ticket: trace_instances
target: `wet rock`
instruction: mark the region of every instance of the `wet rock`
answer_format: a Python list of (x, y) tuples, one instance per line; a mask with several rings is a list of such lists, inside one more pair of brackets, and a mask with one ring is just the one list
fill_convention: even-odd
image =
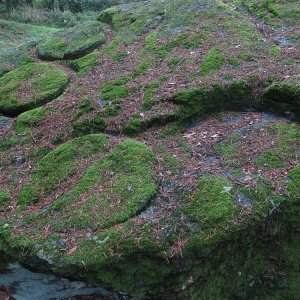
[[(67, 279), (57, 277), (51, 274), (45, 274), (32, 272), (24, 268), (17, 263), (10, 263), (5, 272), (1, 271), (0, 276), (0, 300), (7, 300), (14, 299), (31, 300), (36, 299), (40, 300), (61, 299), (100, 299), (109, 300), (118, 299), (118, 294), (108, 291), (103, 288), (90, 285), (77, 281), (71, 281)], [(88, 298), (83, 298), (88, 296)], [(8, 292), (9, 289), (10, 295)]]
[(0, 285), (0, 299), (3, 300), (10, 300), (12, 299), (9, 294), (9, 293), (6, 288)]
[(252, 202), (251, 199), (248, 198), (245, 194), (241, 192), (242, 193), (239, 193), (236, 199), (236, 203), (241, 205), (248, 206), (252, 206)]

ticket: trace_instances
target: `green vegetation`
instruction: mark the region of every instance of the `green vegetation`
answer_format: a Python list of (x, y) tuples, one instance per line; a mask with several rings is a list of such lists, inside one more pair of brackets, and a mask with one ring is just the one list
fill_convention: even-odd
[(168, 67), (169, 65), (170, 70), (174, 70), (173, 71), (176, 69), (176, 65), (178, 65), (182, 60), (182, 58), (178, 56), (174, 56), (170, 58), (168, 62)]
[(159, 83), (153, 82), (155, 83), (150, 84), (145, 87), (145, 91), (144, 96), (142, 110), (148, 110), (157, 102), (154, 98), (154, 94), (158, 87), (159, 87)]
[(19, 133), (27, 132), (25, 131), (29, 128), (35, 127), (44, 116), (45, 114), (45, 110), (41, 107), (34, 109), (23, 113), (18, 116), (14, 125), (14, 129)]
[[(0, 79), (0, 111), (9, 115), (16, 115), (25, 111), (42, 105), (56, 98), (63, 92), (64, 88), (68, 82), (67, 74), (53, 65), (44, 63), (39, 64), (31, 63), (6, 74)], [(25, 86), (28, 89), (23, 96)]]
[(186, 205), (183, 210), (194, 221), (200, 224), (201, 228), (205, 229), (206, 228), (210, 229), (218, 224), (218, 226), (227, 222), (232, 219), (234, 210), (234, 199), (232, 191), (226, 191), (225, 187), (232, 187), (232, 185), (227, 179), (217, 176), (209, 176), (200, 178), (198, 184), (198, 189), (195, 195), (192, 199), (191, 202)]
[[(0, 19), (0, 29), (1, 27), (0, 36), (0, 49), (18, 46), (22, 43), (24, 43), (30, 40), (37, 40), (43, 37), (44, 39), (48, 35), (57, 31), (59, 29), (43, 26), (39, 26), (28, 24), (20, 23), (12, 21)], [(1, 57), (0, 62), (1, 64)]]
[(213, 49), (210, 49), (204, 58), (201, 64), (200, 69), (200, 74), (203, 76), (209, 75), (215, 71), (218, 71), (223, 65), (225, 60), (225, 56), (224, 55), (220, 50), (216, 48), (211, 48)]
[(90, 21), (83, 23), (66, 30), (55, 33), (52, 37), (41, 42), (37, 46), (37, 54), (42, 58), (50, 60), (61, 59), (72, 59), (77, 58), (83, 56), (87, 54), (106, 41), (106, 36), (103, 25), (99, 22), (95, 21)]
[(6, 208), (11, 199), (11, 195), (10, 197), (9, 193), (2, 189), (0, 189), (0, 209), (2, 208)]
[[(76, 226), (80, 228), (84, 228), (91, 224), (95, 228), (102, 228), (109, 227), (117, 223), (123, 222), (141, 210), (156, 193), (156, 185), (152, 175), (151, 168), (156, 161), (155, 157), (150, 149), (144, 144), (131, 140), (126, 140), (120, 144), (110, 153), (95, 162), (87, 169), (86, 173), (76, 186), (59, 199), (52, 205), (53, 209), (58, 209), (62, 208), (63, 219), (72, 220), (68, 226)], [(83, 195), (87, 195), (89, 200), (85, 203), (77, 203)], [(101, 189), (96, 188), (101, 183)], [(101, 212), (101, 219), (97, 216)]]
[(123, 86), (125, 84), (129, 82), (130, 78), (126, 77), (121, 77), (115, 81), (111, 83), (106, 83), (102, 85), (99, 91), (101, 96), (105, 101), (109, 101), (117, 99), (126, 98), (129, 94), (129, 89)]
[(278, 56), (281, 52), (281, 48), (277, 46), (274, 45), (270, 47), (269, 50), (269, 55), (274, 57)]
[(173, 36), (171, 40), (167, 41), (167, 43), (157, 45), (158, 38), (158, 34), (157, 32), (153, 32), (148, 35), (145, 40), (144, 45), (144, 49), (149, 52), (154, 54), (157, 58), (162, 59), (166, 58), (169, 53), (174, 49), (178, 47), (180, 47), (184, 49), (193, 49), (198, 48), (205, 39), (203, 35), (202, 34), (194, 35), (190, 35), (186, 33), (178, 34), (175, 36)]
[(59, 187), (59, 185), (63, 183), (73, 175), (80, 171), (77, 166), (79, 162), (97, 153), (105, 151), (108, 139), (106, 135), (89, 135), (72, 140), (60, 146), (42, 158), (39, 163), (38, 167), (34, 173), (31, 182), (24, 186), (18, 197), (18, 203), (24, 207), (38, 200), (40, 194), (50, 194)]
[(117, 61), (119, 62), (125, 59), (128, 55), (128, 53), (126, 52), (119, 52), (115, 55), (114, 55), (112, 59), (114, 60), (112, 61)]
[(227, 139), (222, 142), (218, 144), (214, 145), (214, 150), (218, 153), (228, 158), (232, 157), (237, 151), (238, 150), (234, 144), (236, 142), (240, 139), (240, 136), (237, 134), (231, 134), (231, 135), (227, 137)]
[(227, 85), (220, 85), (216, 84), (211, 87), (211, 89), (207, 90), (201, 87), (184, 90), (174, 95), (172, 99), (174, 103), (182, 105), (182, 107), (178, 113), (180, 119), (184, 120), (196, 116), (201, 117), (224, 110), (237, 110), (244, 109), (249, 106), (249, 103), (251, 103), (251, 91), (248, 85), (244, 82), (237, 82)]
[(159, 21), (157, 17), (160, 14), (164, 14), (161, 10), (161, 4), (155, 3), (155, 5), (150, 2), (144, 2), (140, 3), (135, 3), (127, 4), (127, 10), (123, 11), (121, 7), (112, 7), (102, 11), (98, 18), (99, 21), (110, 24), (115, 31), (118, 32), (119, 37), (122, 39), (123, 43), (128, 44), (132, 43), (138, 36), (148, 31), (158, 25)]
[(6, 73), (19, 67), (33, 62), (32, 58), (28, 56), (27, 51), (27, 49), (23, 47), (20, 47), (16, 48), (11, 48), (4, 50), (0, 51), (0, 77), (4, 75)]
[[(107, 31), (109, 44), (80, 52), (86, 45), (95, 42), (85, 36), (84, 24), (54, 35), (40, 42), (38, 49), (42, 46), (60, 61), (51, 65), (67, 70), (70, 65), (78, 74), (69, 70), (70, 82), (62, 97), (44, 106), (42, 101), (10, 114), (16, 118), (0, 117), (0, 170), (0, 253), (5, 252), (25, 265), (44, 268), (41, 259), (47, 260), (54, 274), (86, 281), (141, 299), (292, 299), (299, 291), (299, 184), (300, 180), (299, 157), (300, 134), (298, 126), (265, 111), (299, 119), (300, 94), (297, 58), (297, 40), (289, 38), (298, 32), (297, 18), (286, 18), (283, 7), (300, 5), (291, 1), (256, 1), (235, 1), (203, 0), (199, 1), (167, 0), (126, 4), (101, 11), (99, 19), (112, 26), (101, 25), (100, 35)], [(31, 64), (27, 52), (32, 56), (32, 45), (11, 53), (3, 59), (5, 75), (0, 79), (0, 104), (13, 96), (16, 102), (38, 95), (36, 91), (59, 80), (55, 72), (40, 84), (35, 83), (43, 77), (43, 72), (34, 70), (48, 64)], [(65, 53), (69, 44), (75, 51), (74, 57)], [(136, 140), (127, 139), (129, 135), (136, 135)], [(68, 35), (73, 29), (74, 41)], [(19, 84), (14, 85), (16, 72)], [(269, 28), (270, 24), (281, 28)], [(286, 47), (277, 46), (286, 43)]]
[(297, 166), (292, 169), (291, 170), (288, 175), (291, 181), (288, 188), (292, 198), (297, 201), (300, 193), (300, 166)]
[(265, 166), (271, 169), (280, 168), (284, 167), (286, 164), (295, 158), (295, 153), (296, 149), (300, 144), (300, 133), (296, 125), (296, 124), (287, 125), (283, 124), (284, 125), (278, 125), (275, 129), (275, 133), (278, 137), (278, 143), (273, 149), (269, 149), (265, 151), (257, 158), (256, 162), (258, 166)]

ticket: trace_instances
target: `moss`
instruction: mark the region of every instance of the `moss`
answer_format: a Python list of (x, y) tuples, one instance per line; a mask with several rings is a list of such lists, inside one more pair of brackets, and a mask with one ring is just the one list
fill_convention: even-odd
[(126, 8), (121, 6), (109, 8), (101, 12), (98, 18), (99, 21), (104, 22), (110, 24), (115, 31), (121, 36), (125, 44), (129, 44), (136, 40), (138, 36), (147, 32), (157, 26), (160, 22), (159, 15), (162, 15), (161, 4), (148, 2), (146, 3), (138, 3), (126, 4)]
[(78, 162), (104, 150), (107, 144), (107, 136), (99, 134), (100, 135), (90, 135), (75, 139), (60, 146), (46, 155), (41, 159), (37, 168), (32, 177), (32, 181), (25, 186), (21, 191), (18, 197), (18, 201), (20, 205), (25, 206), (35, 201), (37, 197), (40, 193), (49, 194), (59, 187), (59, 185), (77, 172), (78, 172), (77, 165)]
[(285, 123), (281, 125), (277, 125), (275, 129), (275, 133), (279, 140), (277, 144), (273, 149), (269, 149), (265, 151), (257, 158), (256, 163), (259, 166), (264, 166), (272, 169), (285, 167), (284, 166), (296, 157), (296, 149), (300, 144), (300, 133), (295, 124), (286, 125)]
[(0, 151), (4, 151), (8, 150), (19, 143), (18, 139), (15, 135), (11, 135), (13, 136), (10, 136), (6, 138), (2, 139), (1, 137), (0, 142)]
[(113, 61), (117, 61), (119, 62), (125, 59), (128, 55), (128, 53), (126, 52), (119, 52), (112, 57)]
[(73, 130), (72, 133), (73, 137), (77, 137), (82, 136), (87, 134), (91, 134), (105, 131), (106, 127), (107, 126), (104, 118), (100, 115), (96, 115), (91, 118), (78, 121), (74, 122), (72, 125)]
[(147, 85), (145, 89), (143, 102), (142, 109), (143, 111), (148, 110), (157, 102), (154, 98), (154, 94), (158, 87), (159, 87), (159, 83), (154, 82), (154, 83)]
[(14, 128), (16, 132), (20, 133), (27, 132), (25, 131), (29, 128), (35, 127), (44, 116), (45, 114), (45, 112), (43, 108), (37, 108), (23, 113), (18, 116), (14, 125)]
[(214, 145), (214, 147), (213, 147), (216, 152), (226, 157), (227, 158), (233, 157), (235, 153), (236, 153), (238, 149), (237, 148), (234, 144), (236, 142), (240, 139), (240, 136), (237, 134), (231, 134), (222, 142)]
[[(76, 186), (55, 202), (52, 207), (54, 209), (59, 209), (63, 217), (62, 220), (71, 220), (67, 225), (64, 221), (63, 227), (76, 225), (79, 228), (84, 228), (88, 226), (95, 228), (105, 228), (124, 221), (133, 216), (144, 208), (152, 197), (155, 196), (157, 187), (153, 177), (151, 169), (154, 165), (156, 161), (155, 157), (150, 149), (142, 143), (131, 140), (126, 140), (120, 144), (111, 152), (91, 165)], [(94, 191), (85, 203), (78, 203), (79, 199), (84, 195), (89, 194), (89, 191)], [(104, 192), (98, 191), (97, 187), (100, 183)], [(101, 218), (97, 217), (101, 211)]]
[(214, 84), (208, 91), (201, 87), (199, 88), (193, 88), (179, 92), (172, 97), (173, 102), (177, 104), (181, 104), (182, 106), (178, 113), (179, 118), (183, 120), (189, 119), (193, 116), (198, 116), (202, 117), (209, 114), (224, 110), (236, 110), (245, 109), (251, 105), (251, 91), (248, 85), (244, 82), (231, 83), (233, 84), (223, 85)]
[(289, 174), (288, 174), (290, 181), (288, 188), (288, 190), (290, 194), (293, 199), (298, 200), (298, 198), (300, 194), (300, 166), (296, 166), (290, 170)]
[(174, 71), (175, 70), (177, 65), (182, 61), (182, 58), (179, 56), (174, 56), (170, 58), (168, 62), (168, 66), (171, 71)]
[[(93, 133), (102, 132), (106, 129), (106, 117), (115, 115), (120, 111), (120, 106), (118, 102), (114, 101), (108, 105), (105, 106), (103, 112), (99, 112), (95, 113), (97, 109), (97, 105), (91, 97), (87, 96), (88, 97), (83, 97), (80, 101), (79, 107), (76, 110), (71, 121), (73, 130), (72, 135), (75, 137)], [(88, 113), (91, 113), (94, 112), (90, 117)]]
[(33, 62), (32, 58), (28, 56), (27, 51), (26, 49), (20, 48), (12, 48), (1, 51), (0, 52), (0, 77), (4, 75), (4, 74), (17, 68)]
[[(64, 31), (56, 32), (52, 37), (41, 42), (37, 46), (37, 54), (42, 58), (51, 60), (60, 59), (71, 59), (78, 58), (87, 54), (93, 50), (100, 45), (105, 43), (106, 37), (103, 26), (100, 22), (94, 21), (87, 21), (89, 22), (82, 23)], [(88, 58), (88, 63), (92, 62), (91, 61), (91, 57)], [(86, 59), (83, 64), (87, 63)]]
[(93, 51), (95, 52), (86, 55), (82, 57), (72, 61), (69, 63), (70, 67), (80, 74), (82, 74), (89, 70), (97, 64), (98, 56), (99, 58), (100, 54), (98, 51)]
[(121, 84), (115, 83), (106, 83), (101, 86), (100, 91), (101, 97), (107, 101), (108, 101), (121, 98), (126, 98), (129, 94), (129, 89), (120, 85)]
[[(42, 105), (54, 99), (60, 95), (68, 82), (67, 74), (53, 65), (44, 63), (40, 64), (32, 63), (19, 68), (3, 76), (0, 80), (0, 111), (9, 115), (16, 115), (25, 111)], [(26, 85), (30, 88), (25, 96), (20, 95), (23, 91), (22, 87)]]
[(280, 17), (280, 15), (279, 11), (275, 2), (275, 0), (262, 0), (256, 1), (250, 0), (252, 1), (247, 1), (241, 0), (242, 4), (247, 8), (249, 12), (253, 14), (259, 18), (263, 18), (266, 20), (270, 19), (268, 18)]
[(148, 59), (144, 59), (144, 60), (135, 70), (131, 72), (129, 76), (133, 79), (145, 73), (146, 70), (150, 67), (151, 63), (152, 62)]
[(0, 208), (6, 208), (11, 199), (11, 197), (9, 193), (2, 189), (0, 189)]
[(179, 173), (182, 168), (182, 166), (180, 160), (175, 156), (169, 153), (169, 152), (168, 148), (163, 145), (161, 145), (157, 147), (157, 150), (160, 154), (166, 170), (168, 171), (166, 172), (171, 172), (171, 175), (175, 175), (179, 174)]
[(198, 189), (196, 193), (192, 199), (190, 203), (188, 203), (184, 209), (184, 212), (194, 221), (200, 223), (202, 228), (209, 228), (214, 226), (218, 223), (222, 223), (232, 218), (234, 210), (234, 197), (231, 191), (225, 191), (223, 187), (231, 187), (232, 185), (227, 179), (217, 176), (207, 176), (199, 179), (198, 184)]
[(129, 121), (124, 123), (123, 126), (123, 132), (131, 136), (135, 136), (142, 132), (148, 128), (152, 125), (157, 124), (155, 125), (164, 124), (172, 121), (176, 118), (175, 117), (173, 113), (168, 113), (170, 114), (158, 115), (155, 114), (145, 119), (142, 118), (140, 113), (134, 116)]
[(199, 35), (193, 36), (192, 37), (188, 34), (184, 33), (178, 34), (177, 35), (172, 37), (167, 43), (157, 45), (158, 35), (154, 32), (155, 33), (150, 33), (146, 38), (144, 44), (144, 49), (148, 52), (150, 52), (154, 54), (157, 58), (162, 59), (166, 58), (169, 53), (174, 49), (178, 47), (188, 49), (197, 47), (200, 42), (203, 38), (203, 37)]
[(268, 49), (270, 50), (268, 51), (270, 56), (275, 57), (279, 56), (281, 52), (281, 48), (277, 46), (272, 46)]
[(223, 65), (225, 61), (225, 56), (220, 50), (216, 48), (211, 48), (213, 49), (210, 49), (204, 58), (200, 66), (200, 73), (203, 77), (204, 76), (208, 75), (215, 71), (218, 71)]
[(78, 109), (76, 110), (74, 116), (73, 115), (73, 120), (76, 120), (82, 116), (86, 114), (95, 110), (96, 108), (96, 106), (91, 96), (84, 96), (86, 97), (82, 97), (80, 100)]
[(262, 104), (263, 108), (270, 110), (275, 113), (283, 115), (287, 111), (297, 116), (299, 110), (298, 109), (300, 101), (300, 86), (294, 84), (273, 82), (268, 86), (265, 89), (261, 99)]

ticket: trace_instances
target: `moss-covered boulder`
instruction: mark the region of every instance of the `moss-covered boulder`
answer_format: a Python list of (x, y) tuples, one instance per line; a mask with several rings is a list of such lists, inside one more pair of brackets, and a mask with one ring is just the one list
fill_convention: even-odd
[[(272, 116), (254, 113), (227, 115), (201, 122), (201, 126), (192, 126), (183, 134), (177, 133), (164, 137), (162, 132), (154, 137), (144, 137), (152, 149), (142, 142), (99, 134), (88, 135), (70, 140), (44, 156), (33, 169), (32, 176), (14, 199), (4, 191), (0, 227), (0, 250), (11, 254), (22, 262), (36, 267), (43, 265), (61, 275), (84, 279), (146, 299), (160, 299), (167, 296), (191, 299), (193, 295), (204, 299), (204, 293), (218, 299), (225, 293), (229, 299), (234, 295), (273, 295), (264, 282), (258, 282), (254, 292), (248, 288), (248, 274), (255, 272), (257, 278), (262, 278), (268, 273), (265, 269), (271, 263), (265, 245), (269, 239), (273, 248), (277, 243), (269, 230), (273, 225), (265, 229), (270, 220), (280, 227), (286, 224), (278, 221), (277, 213), (281, 208), (299, 203), (299, 174), (297, 150), (300, 144), (300, 133), (296, 125)], [(13, 127), (26, 128), (30, 119), (38, 122), (41, 112), (39, 108), (20, 115)], [(225, 271), (231, 279), (228, 289), (222, 279)], [(210, 292), (210, 287), (216, 280), (220, 284)], [(235, 275), (230, 272), (233, 268), (244, 275)], [(283, 252), (276, 248), (276, 261)], [(254, 235), (262, 238), (252, 245)], [(205, 156), (199, 160), (199, 152), (204, 151)], [(17, 205), (19, 209), (13, 211), (11, 204)], [(256, 259), (260, 261), (261, 268), (255, 264)], [(206, 281), (202, 289), (196, 287)], [(250, 246), (252, 252), (244, 255)], [(230, 259), (237, 256), (237, 261)], [(272, 280), (266, 279), (268, 285)], [(259, 144), (259, 149), (253, 148)], [(247, 259), (247, 265), (242, 264)]]
[(36, 49), (38, 56), (44, 59), (50, 60), (71, 59), (78, 58), (87, 54), (99, 46), (106, 42), (106, 37), (106, 33), (105, 35), (103, 24), (99, 22), (95, 21), (89, 21), (82, 24), (77, 25), (65, 31), (61, 31), (56, 33), (50, 38), (43, 41), (38, 44)]
[[(0, 252), (8, 253), (24, 264), (61, 275), (81, 279), (143, 299), (291, 299), (299, 293), (299, 230), (300, 226), (299, 177), (299, 155), (300, 137), (299, 124), (290, 122), (299, 118), (299, 51), (297, 47), (299, 23), (296, 16), (283, 16), (291, 7), (298, 8), (298, 1), (281, 1), (153, 0), (145, 2), (125, 4), (102, 11), (98, 19), (109, 24), (110, 42), (102, 48), (72, 61), (64, 62), (77, 72), (64, 95), (57, 101), (22, 112), (15, 120), (4, 120), (0, 140), (0, 161), (4, 163), (0, 170)], [(63, 32), (38, 45), (38, 50), (49, 48), (48, 59), (68, 59)], [(280, 14), (274, 13), (278, 7), (284, 8)], [(135, 135), (135, 139), (128, 139), (128, 135)]]
[(9, 115), (16, 115), (25, 111), (42, 105), (58, 97), (63, 91), (68, 82), (68, 77), (66, 73), (58, 68), (51, 64), (41, 63), (42, 64), (31, 63), (6, 74), (0, 79), (0, 112)]
[(0, 77), (4, 75), (6, 73), (26, 64), (33, 62), (33, 60), (27, 53), (26, 49), (20, 48), (11, 48), (0, 51)]
[(59, 186), (62, 183), (78, 172), (77, 164), (81, 161), (88, 158), (94, 154), (105, 150), (107, 143), (107, 136), (103, 135), (90, 135), (77, 139), (71, 140), (70, 142), (63, 144), (42, 158), (36, 171), (33, 175), (32, 181), (23, 187), (18, 197), (18, 201), (20, 205), (25, 206), (41, 199), (43, 195), (52, 194)]

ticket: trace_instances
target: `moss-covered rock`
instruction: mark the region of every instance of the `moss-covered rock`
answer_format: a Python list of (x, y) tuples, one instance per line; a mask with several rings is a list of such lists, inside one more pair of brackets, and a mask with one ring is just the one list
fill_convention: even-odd
[(72, 135), (75, 137), (99, 132), (103, 132), (106, 128), (105, 116), (105, 112), (101, 113), (97, 112), (97, 105), (91, 97), (87, 96), (88, 97), (83, 97), (80, 101), (78, 109), (75, 112), (72, 119)]
[[(132, 140), (126, 140), (120, 144), (110, 153), (95, 162), (87, 169), (86, 173), (76, 185), (53, 204), (52, 208), (55, 209), (63, 208), (61, 215), (70, 220), (69, 225), (63, 224), (64, 227), (68, 226), (73, 223), (80, 228), (85, 228), (90, 225), (94, 228), (105, 228), (125, 221), (139, 212), (147, 205), (149, 201), (156, 193), (157, 188), (151, 170), (156, 161), (155, 157), (149, 148), (143, 144)], [(80, 200), (84, 197), (88, 197), (87, 202), (83, 203)], [(77, 212), (80, 212), (81, 218), (76, 221), (77, 216)], [(90, 209), (94, 210), (91, 213)]]
[(125, 43), (129, 43), (135, 40), (137, 36), (143, 34), (156, 27), (161, 23), (164, 15), (163, 6), (160, 2), (139, 2), (137, 3), (132, 3), (109, 8), (101, 12), (98, 18), (99, 21), (109, 24), (113, 29), (122, 33), (121, 35)]
[(21, 133), (26, 131), (26, 129), (32, 128), (36, 126), (41, 119), (45, 116), (45, 111), (42, 107), (38, 107), (38, 108), (31, 110), (30, 110), (19, 115), (16, 119), (16, 121), (14, 125), (14, 129), (18, 132)]
[(95, 51), (93, 52), (88, 54), (82, 57), (72, 61), (70, 61), (69, 66), (77, 72), (81, 73), (80, 74), (85, 72), (90, 69), (97, 64), (98, 56), (99, 58), (100, 54), (99, 51)]
[(33, 60), (27, 53), (26, 49), (20, 48), (11, 48), (0, 51), (0, 77), (4, 75), (4, 74), (17, 68), (27, 64), (33, 62)]
[(61, 31), (56, 33), (51, 37), (41, 42), (37, 45), (37, 54), (42, 58), (50, 60), (65, 59), (71, 59), (78, 58), (87, 54), (102, 44), (106, 42), (106, 33), (105, 35), (103, 24), (99, 22), (95, 21), (89, 21), (82, 24), (77, 25), (65, 31)]
[[(82, 279), (145, 299), (260, 299), (293, 298), (299, 291), (299, 145), (299, 127), (280, 117), (252, 110), (270, 111), (296, 119), (299, 114), (299, 75), (297, 40), (297, 18), (273, 14), (273, 7), (300, 6), (296, 1), (259, 1), (180, 0), (152, 1), (127, 4), (101, 11), (99, 19), (112, 27), (111, 43), (104, 48), (65, 63), (84, 76), (74, 76), (62, 100), (23, 113), (4, 127), (4, 138), (0, 137), (0, 160), (8, 164), (1, 168), (0, 185), (11, 196), (0, 210), (0, 249), (26, 264), (36, 267), (45, 266), (56, 274)], [(55, 46), (50, 59), (65, 59), (65, 45), (61, 33), (38, 45)], [(288, 47), (273, 39), (287, 31), (296, 36)], [(20, 144), (21, 136), (33, 138), (29, 145)], [(14, 165), (18, 155), (26, 157), (22, 165)], [(137, 140), (128, 140), (126, 135), (135, 135)], [(94, 134), (101, 131), (109, 132), (113, 135)], [(276, 22), (283, 27), (270, 29)], [(243, 5), (254, 17), (244, 12)], [(266, 23), (258, 22), (256, 18), (264, 19)], [(4, 159), (9, 156), (11, 164)], [(93, 72), (85, 72), (93, 67)]]
[(0, 112), (9, 115), (17, 115), (27, 110), (29, 110), (42, 105), (56, 98), (63, 92), (65, 87), (68, 82), (68, 77), (66, 73), (53, 65), (44, 63), (41, 64), (31, 63), (6, 74), (0, 79)]
[(18, 201), (20, 205), (25, 206), (39, 200), (42, 195), (50, 194), (58, 188), (60, 183), (62, 183), (78, 172), (77, 164), (81, 161), (89, 157), (106, 149), (108, 139), (106, 135), (89, 135), (84, 137), (72, 140), (70, 142), (63, 144), (45, 156), (40, 160), (39, 165), (32, 178), (32, 181), (23, 187), (18, 197)]

